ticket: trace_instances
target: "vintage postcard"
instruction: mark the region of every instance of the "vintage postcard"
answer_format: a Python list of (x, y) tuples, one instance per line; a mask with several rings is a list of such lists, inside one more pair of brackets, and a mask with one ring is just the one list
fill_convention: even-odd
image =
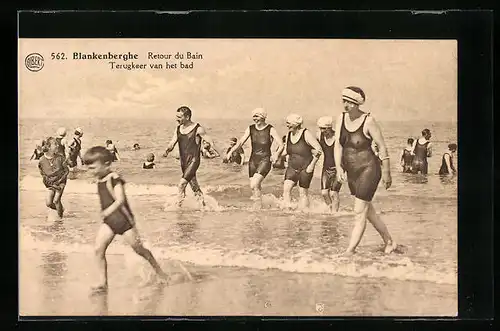
[(134, 316), (457, 316), (457, 41), (451, 40), (280, 39), (18, 39), (19, 99), (19, 312), (21, 316)]

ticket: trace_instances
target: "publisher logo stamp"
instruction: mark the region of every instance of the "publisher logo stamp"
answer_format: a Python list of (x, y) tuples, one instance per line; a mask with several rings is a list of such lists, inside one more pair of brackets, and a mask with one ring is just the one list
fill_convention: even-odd
[(38, 53), (30, 53), (25, 59), (25, 65), (27, 69), (33, 72), (37, 72), (41, 70), (44, 66), (44, 60), (43, 56)]

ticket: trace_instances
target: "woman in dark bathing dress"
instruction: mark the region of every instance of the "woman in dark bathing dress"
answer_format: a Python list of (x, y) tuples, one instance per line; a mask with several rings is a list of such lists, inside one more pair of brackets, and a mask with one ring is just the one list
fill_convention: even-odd
[[(355, 218), (355, 225), (351, 235), (350, 242), (345, 254), (350, 255), (354, 253), (356, 248), (360, 242), (365, 230), (367, 219), (372, 224), (381, 236), (385, 244), (385, 253), (390, 253), (397, 247), (384, 223), (379, 217), (371, 201), (381, 179), (388, 190), (392, 183), (390, 171), (390, 163), (382, 132), (372, 116), (360, 110), (359, 106), (365, 102), (365, 93), (358, 87), (349, 86), (342, 91), (342, 98), (345, 111), (338, 118), (336, 122), (336, 128), (335, 161), (339, 181), (347, 181), (351, 194), (355, 196), (354, 208)], [(380, 153), (380, 159), (375, 154), (371, 146), (373, 142), (378, 146)]]

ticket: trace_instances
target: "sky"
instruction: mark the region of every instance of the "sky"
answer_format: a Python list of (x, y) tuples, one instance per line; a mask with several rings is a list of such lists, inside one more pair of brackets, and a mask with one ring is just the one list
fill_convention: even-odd
[[(330, 114), (335, 115), (342, 111), (341, 92), (344, 87), (351, 85), (362, 87), (368, 98), (362, 108), (383, 121), (427, 120), (438, 121), (457, 121), (457, 44), (455, 40), (370, 40), (338, 39), (90, 39), (19, 39), (19, 118), (90, 118), (95, 117), (114, 118), (174, 118), (177, 107), (188, 105), (196, 118), (250, 118), (252, 109), (262, 107), (267, 110), (269, 119), (281, 119), (291, 112), (313, 118)], [(131, 61), (137, 64), (175, 63), (179, 60), (147, 60), (148, 52), (163, 54), (194, 53), (202, 54), (203, 59), (180, 60), (184, 63), (193, 63), (193, 69), (152, 69), (134, 70), (112, 69), (109, 60), (72, 60), (72, 52), (93, 53), (137, 53), (139, 58)], [(39, 72), (31, 72), (25, 68), (25, 56), (35, 52), (44, 56), (44, 66)], [(51, 60), (51, 53), (63, 53), (67, 56), (67, 60)], [(117, 60), (118, 64), (131, 63)]]

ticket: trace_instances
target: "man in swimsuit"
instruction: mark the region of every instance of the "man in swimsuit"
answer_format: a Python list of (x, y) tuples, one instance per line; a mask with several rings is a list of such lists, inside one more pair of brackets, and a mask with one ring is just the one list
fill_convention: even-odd
[[(261, 108), (253, 109), (252, 116), (254, 124), (250, 125), (245, 131), (243, 135), (237, 143), (226, 153), (225, 160), (228, 160), (235, 151), (239, 149), (250, 137), (252, 149), (248, 164), (249, 170), (250, 186), (253, 192), (252, 200), (254, 200), (256, 209), (262, 207), (262, 201), (261, 184), (271, 169), (273, 163), (277, 160), (277, 156), (282, 152), (283, 146), (282, 142), (275, 128), (266, 122), (267, 112)], [(277, 142), (278, 148), (273, 156), (271, 149), (273, 141)]]
[(323, 154), (323, 164), (321, 180), (321, 192), (324, 199), (331, 212), (337, 212), (339, 208), (339, 192), (342, 185), (341, 183), (337, 181), (334, 153), (335, 137), (335, 132), (333, 129), (333, 119), (327, 115), (318, 119), (317, 125), (320, 130), (317, 135), (317, 138), (321, 146)]
[(412, 172), (415, 174), (419, 173), (426, 175), (428, 172), (428, 163), (427, 158), (432, 156), (432, 147), (430, 141), (429, 141), (432, 135), (429, 129), (424, 129), (422, 132), (422, 136), (414, 142), (413, 147), (412, 153), (414, 156), (412, 164)]
[(453, 161), (455, 152), (457, 151), (457, 145), (458, 144), (452, 143), (448, 145), (448, 152), (444, 153), (442, 157), (442, 161), (441, 166), (439, 170), (439, 175), (457, 174), (456, 173), (456, 169)]
[(412, 164), (414, 155), (412, 154), (413, 148), (414, 139), (412, 138), (408, 138), (407, 143), (407, 145), (402, 151), (400, 159), (400, 164), (404, 173), (411, 173), (412, 171)]
[(178, 185), (179, 195), (177, 204), (180, 208), (185, 197), (185, 190), (188, 183), (189, 183), (195, 195), (201, 202), (203, 206), (205, 206), (203, 194), (197, 181), (196, 174), (200, 164), (201, 158), (201, 144), (202, 140), (206, 141), (214, 148), (214, 144), (211, 138), (207, 135), (205, 129), (198, 123), (191, 122), (192, 111), (187, 106), (183, 106), (177, 109), (176, 119), (179, 125), (175, 129), (171, 140), (163, 156), (166, 158), (178, 142), (179, 146), (179, 154), (182, 172), (182, 177)]
[(298, 182), (301, 205), (307, 208), (309, 204), (308, 190), (313, 177), (314, 168), (322, 152), (321, 146), (313, 134), (306, 129), (302, 128), (303, 118), (296, 114), (289, 114), (286, 119), (286, 125), (289, 131), (286, 141), (285, 155), (288, 155), (288, 165), (285, 174), (283, 189), (283, 199), (286, 208), (290, 208), (291, 202), (291, 191)]
[[(355, 224), (348, 247), (345, 254), (349, 255), (354, 254), (356, 248), (360, 242), (365, 230), (367, 219), (373, 225), (382, 238), (385, 244), (385, 253), (390, 253), (397, 247), (384, 223), (379, 217), (371, 201), (376, 191), (381, 178), (387, 190), (392, 184), (390, 169), (390, 163), (388, 153), (382, 133), (378, 125), (370, 114), (363, 112), (359, 108), (365, 101), (365, 94), (359, 87), (349, 86), (342, 91), (342, 96), (345, 112), (340, 115), (336, 124), (336, 143), (334, 149), (335, 162), (337, 169), (337, 176), (340, 183), (347, 180), (351, 195), (355, 196), (354, 206)], [(378, 146), (380, 153), (380, 160), (374, 153), (372, 147), (373, 141)]]

